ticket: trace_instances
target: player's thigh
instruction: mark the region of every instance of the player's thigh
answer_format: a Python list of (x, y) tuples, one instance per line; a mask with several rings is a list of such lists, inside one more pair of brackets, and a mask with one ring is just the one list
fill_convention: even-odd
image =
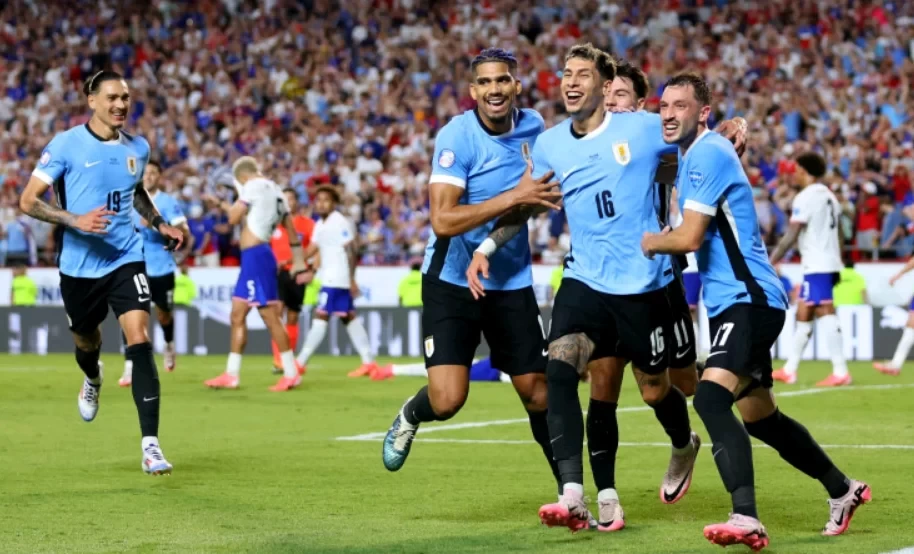
[(480, 341), (481, 333), (481, 307), (466, 288), (442, 282), (433, 278), (423, 278), (422, 289), (423, 307), (422, 318), (424, 357), (427, 369), (439, 366), (459, 366), (467, 369), (467, 374)]
[(624, 368), (629, 363), (627, 359), (614, 356), (599, 356), (596, 352), (587, 367), (590, 378), (590, 397), (595, 400), (616, 403), (619, 398), (624, 375)]
[(621, 354), (631, 359), (634, 366), (646, 374), (655, 375), (665, 372), (669, 365), (670, 353), (674, 347), (671, 343), (674, 339), (672, 309), (664, 289), (647, 293), (632, 295), (614, 295), (609, 298), (621, 346)]
[(147, 276), (150, 289), (152, 302), (158, 311), (168, 313), (174, 310), (174, 301), (175, 277), (173, 273), (169, 273), (161, 276)]
[(121, 325), (129, 345), (136, 344), (149, 341), (148, 331), (151, 294), (151, 288), (145, 272), (145, 263), (130, 263), (118, 268), (107, 277), (108, 297), (108, 303)]
[(554, 301), (548, 336), (548, 341), (550, 345), (563, 337), (578, 334), (586, 335), (594, 343), (594, 349), (586, 361), (590, 361), (597, 355), (604, 356), (615, 351), (614, 347), (606, 350), (606, 345), (617, 345), (620, 340), (608, 301), (608, 295), (594, 290), (585, 284), (574, 279), (564, 278)]
[(479, 301), (482, 307), (481, 329), (489, 347), (492, 365), (512, 377), (534, 373), (544, 374), (548, 351), (543, 322), (532, 286), (523, 289), (507, 291), (490, 291)]
[(697, 347), (688, 295), (682, 283), (677, 278), (667, 286), (667, 297), (671, 307), (670, 318), (672, 349), (670, 356), (670, 368), (684, 369), (689, 368), (694, 369), (694, 365), (697, 359)]
[(83, 345), (91, 345), (98, 332), (99, 327), (106, 317), (108, 309), (107, 301), (106, 278), (91, 279), (87, 278), (76, 278), (60, 274), (60, 288), (69, 327), (74, 335), (80, 337), (77, 341)]
[(721, 369), (748, 381), (748, 385), (742, 388), (738, 396), (744, 396), (756, 388), (769, 389), (773, 386), (771, 348), (777, 340), (783, 327), (785, 316), (784, 311), (768, 307), (748, 304), (735, 304), (710, 319), (711, 347), (706, 363), (706, 369), (702, 379), (707, 379), (711, 369)]

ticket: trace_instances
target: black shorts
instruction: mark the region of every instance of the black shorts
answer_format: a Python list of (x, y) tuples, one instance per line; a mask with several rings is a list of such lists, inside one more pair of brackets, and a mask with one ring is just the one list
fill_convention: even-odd
[(582, 282), (569, 278), (564, 278), (555, 299), (552, 315), (549, 338), (550, 342), (573, 333), (584, 333), (596, 344), (591, 359), (612, 355), (629, 359), (642, 371), (651, 374), (659, 374), (668, 368), (671, 355), (670, 342), (673, 333), (670, 303), (665, 289), (634, 295), (614, 295), (595, 291)]
[(151, 294), (151, 300), (158, 310), (165, 312), (172, 312), (174, 305), (175, 276), (173, 272), (165, 275), (154, 277), (148, 277), (148, 281)]
[(303, 304), (306, 286), (297, 284), (289, 271), (281, 268), (278, 275), (278, 287), (279, 299), (287, 310), (295, 312), (300, 312)]
[(689, 367), (697, 361), (697, 347), (691, 311), (687, 300), (683, 283), (680, 278), (675, 278), (666, 288), (668, 298), (672, 308), (672, 333), (675, 349), (671, 354), (670, 367), (678, 369)]
[(757, 387), (771, 388), (773, 383), (771, 350), (782, 330), (785, 319), (785, 311), (768, 307), (749, 304), (734, 304), (710, 320), (711, 349), (705, 364), (706, 368), (722, 368), (740, 376), (750, 377), (753, 383), (745, 389), (744, 394)]
[(489, 345), (492, 366), (511, 376), (545, 372), (548, 353), (542, 319), (532, 287), (508, 291), (489, 291), (478, 301), (473, 298), (468, 288), (457, 286), (432, 277), (423, 276), (422, 283), (424, 351), (426, 366), (457, 365), (470, 367), (482, 335)]
[(85, 335), (96, 330), (106, 317), (109, 305), (116, 317), (134, 310), (150, 311), (151, 290), (145, 272), (145, 264), (141, 262), (134, 262), (122, 266), (101, 278), (79, 278), (60, 274), (60, 288), (71, 331), (77, 334)]

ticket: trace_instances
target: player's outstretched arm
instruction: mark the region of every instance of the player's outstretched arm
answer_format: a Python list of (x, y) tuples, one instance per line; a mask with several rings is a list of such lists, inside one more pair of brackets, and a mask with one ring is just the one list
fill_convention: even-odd
[(696, 251), (700, 248), (712, 216), (686, 208), (683, 213), (683, 223), (673, 231), (668, 226), (660, 233), (645, 233), (642, 239), (642, 250), (646, 257), (652, 258), (656, 254), (668, 254), (681, 255)]
[(804, 225), (804, 223), (793, 221), (789, 224), (788, 230), (769, 257), (769, 261), (772, 265), (776, 265), (783, 257), (790, 248), (795, 244)]
[(79, 216), (60, 208), (52, 206), (43, 200), (41, 198), (49, 188), (49, 184), (37, 177), (32, 176), (20, 198), (19, 206), (23, 212), (36, 219), (54, 224), (60, 224), (77, 229), (87, 233), (98, 234), (107, 234), (106, 228), (111, 221), (106, 217), (117, 213), (101, 206), (85, 214)]

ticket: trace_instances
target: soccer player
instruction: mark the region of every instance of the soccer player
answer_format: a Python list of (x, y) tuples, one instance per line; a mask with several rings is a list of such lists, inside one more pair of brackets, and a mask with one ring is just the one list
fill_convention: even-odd
[(355, 276), (358, 259), (358, 246), (356, 230), (350, 220), (336, 209), (340, 201), (339, 191), (332, 186), (324, 186), (317, 189), (314, 202), (314, 208), (320, 219), (314, 227), (311, 242), (305, 254), (307, 260), (318, 254), (320, 259), (321, 286), (315, 311), (315, 317), (296, 361), (304, 370), (308, 361), (325, 337), (330, 316), (337, 315), (344, 323), (353, 346), (361, 357), (361, 367), (349, 373), (349, 377), (359, 377), (368, 375), (377, 368), (372, 355), (369, 337), (361, 321), (356, 318), (354, 300), (359, 294)]
[[(285, 313), (285, 326), (291, 347), (293, 351), (297, 348), (299, 333), (299, 317), (302, 307), (306, 286), (305, 281), (301, 284), (293, 277), (290, 271), (292, 263), (292, 253), (290, 245), (294, 240), (290, 238), (284, 225), (276, 226), (271, 239), (271, 245), (280, 270), (278, 280), (279, 294)], [(289, 206), (297, 239), (305, 249), (309, 246), (314, 228), (314, 220), (298, 213), (298, 196), (294, 188), (287, 188), (282, 191)], [(279, 349), (274, 340), (272, 344), (273, 354), (274, 373), (282, 373), (282, 365)], [(314, 274), (309, 272), (303, 279), (308, 282)]]
[[(887, 362), (875, 362), (873, 365), (874, 369), (886, 375), (896, 376), (900, 374), (903, 365), (907, 358), (914, 343), (914, 299), (912, 299), (909, 308), (909, 316), (901, 337), (896, 347), (892, 360)], [(889, 285), (893, 287), (902, 276), (914, 269), (914, 256), (907, 261), (907, 262), (896, 274), (889, 279)]]
[[(142, 234), (144, 245), (143, 249), (151, 300), (156, 307), (157, 318), (162, 328), (165, 341), (164, 361), (167, 372), (174, 371), (176, 363), (176, 354), (174, 342), (174, 324), (172, 314), (174, 303), (175, 277), (176, 265), (174, 255), (166, 248), (167, 242), (164, 236), (148, 227), (148, 223), (136, 212), (135, 217)], [(159, 184), (161, 169), (157, 161), (148, 161), (143, 177), (143, 185), (159, 212), (169, 225), (182, 231), (184, 251), (179, 254), (183, 258), (192, 247), (192, 240), (186, 218), (177, 202), (174, 198), (162, 190)], [(124, 372), (118, 383), (122, 388), (131, 386), (133, 365), (132, 360), (126, 359), (124, 367)]]
[(797, 240), (804, 273), (804, 278), (797, 307), (793, 347), (784, 366), (772, 375), (773, 379), (789, 384), (796, 383), (798, 366), (813, 330), (812, 320), (817, 318), (819, 331), (824, 334), (832, 362), (832, 374), (816, 386), (844, 386), (852, 383), (844, 355), (840, 326), (833, 302), (833, 288), (839, 281), (840, 272), (843, 267), (838, 223), (841, 213), (840, 204), (829, 188), (820, 182), (827, 170), (826, 160), (815, 152), (808, 152), (796, 157), (795, 183), (801, 191), (794, 197), (789, 229), (770, 256), (770, 264), (776, 265)]
[[(667, 233), (645, 232), (641, 245), (646, 258), (658, 253), (679, 255), (696, 250), (704, 291), (704, 302), (709, 313), (712, 342), (711, 349), (693, 403), (713, 442), (713, 456), (734, 505), (730, 519), (725, 523), (705, 526), (704, 537), (718, 545), (745, 544), (758, 551), (768, 545), (768, 535), (757, 514), (750, 435), (772, 447), (790, 464), (823, 484), (830, 497), (830, 516), (822, 534), (837, 535), (845, 532), (857, 507), (871, 499), (871, 489), (863, 482), (849, 480), (832, 462), (803, 426), (778, 410), (772, 392), (771, 349), (783, 326), (788, 299), (769, 260), (762, 241), (749, 182), (738, 157), (724, 137), (707, 129), (711, 95), (706, 83), (698, 75), (682, 74), (668, 81), (660, 102), (663, 141), (679, 146), (681, 157), (677, 186), (684, 224)], [(735, 402), (743, 421), (742, 425), (731, 411)]]
[[(170, 250), (181, 246), (184, 233), (166, 223), (143, 186), (143, 175), (150, 151), (147, 141), (123, 131), (130, 108), (130, 93), (126, 81), (115, 71), (100, 71), (86, 82), (83, 89), (93, 114), (89, 122), (56, 135), (44, 150), (20, 199), (20, 208), (30, 216), (60, 226), (57, 238), (61, 293), (75, 345), (76, 362), (86, 376), (77, 399), (80, 415), (87, 422), (95, 419), (99, 408), (99, 397), (103, 379), (102, 365), (99, 360), (101, 343), (100, 327), (110, 306), (127, 338), (126, 356), (133, 364), (134, 376), (132, 390), (140, 421), (143, 471), (154, 475), (171, 473), (173, 467), (164, 457), (158, 441), (160, 386), (148, 332), (150, 288), (145, 272), (142, 239), (133, 219), (134, 210), (169, 241)], [(52, 185), (59, 207), (55, 207), (41, 199)]]
[(240, 240), (241, 267), (232, 300), (231, 323), (231, 344), (225, 373), (204, 382), (207, 387), (219, 389), (235, 389), (239, 387), (242, 356), (247, 340), (246, 318), (252, 307), (256, 307), (279, 350), (284, 374), (270, 390), (277, 392), (289, 391), (301, 384), (301, 373), (297, 368), (286, 330), (282, 324), (277, 276), (278, 272), (277, 263), (269, 243), (277, 223), (285, 226), (290, 239), (293, 260), (292, 271), (297, 278), (305, 273), (305, 258), (293, 224), (286, 198), (278, 185), (264, 176), (254, 157), (244, 156), (235, 161), (232, 168), (233, 175), (240, 192), (238, 199), (231, 205), (225, 201), (219, 202), (221, 209), (228, 214), (229, 225), (237, 225), (245, 218)]
[[(673, 442), (673, 457), (661, 488), (661, 499), (669, 504), (678, 501), (688, 489), (700, 441), (690, 430), (685, 396), (677, 384), (691, 392), (696, 381), (694, 341), (680, 320), (689, 312), (669, 261), (639, 264), (631, 275), (631, 259), (637, 254), (643, 225), (660, 226), (654, 180), (663, 155), (675, 151), (643, 128), (652, 126), (659, 132), (659, 117), (648, 113), (604, 115), (603, 107), (633, 111), (641, 106), (648, 87), (645, 75), (626, 63), (617, 77), (611, 57), (589, 45), (576, 46), (568, 53), (562, 87), (572, 121), (542, 135), (548, 146), (534, 148), (534, 173), (562, 168), (562, 186), (573, 243), (554, 308), (549, 363), (550, 435), (569, 439), (556, 444), (556, 455), (565, 485), (559, 503), (542, 507), (541, 516), (547, 524), (568, 526), (574, 530), (585, 527), (587, 513), (582, 498), (582, 415), (571, 376), (591, 373), (591, 395), (587, 431), (599, 508), (598, 531), (616, 531), (624, 527), (624, 516), (615, 487), (615, 457), (618, 446), (617, 404), (625, 365), (635, 356), (635, 374), (644, 399), (652, 408)], [(524, 228), (522, 221), (502, 218), (488, 238), (497, 248)], [(473, 294), (485, 294), (476, 273), (488, 273), (486, 253), (479, 248), (466, 274)], [(667, 357), (662, 342), (675, 336), (680, 372), (667, 373)], [(614, 160), (597, 152), (601, 146), (613, 154)], [(611, 240), (612, 249), (595, 246)], [(590, 152), (585, 164), (577, 154)], [(641, 183), (620, 185), (637, 179)], [(622, 201), (628, 208), (617, 208)]]
[(490, 292), (480, 301), (474, 300), (464, 274), (473, 252), (491, 230), (496, 218), (521, 205), (553, 208), (561, 193), (552, 189), (551, 172), (532, 180), (528, 161), (530, 150), (545, 126), (542, 118), (535, 111), (515, 107), (522, 83), (515, 77), (518, 62), (511, 53), (495, 48), (484, 50), (471, 61), (472, 80), (469, 91), (477, 106), (449, 121), (436, 135), (430, 182), (430, 214), (434, 234), (428, 244), (422, 270), (423, 327), (425, 363), (428, 370), (428, 384), (402, 405), (383, 443), (383, 463), (388, 470), (397, 471), (404, 465), (420, 423), (451, 419), (463, 406), (469, 394), (469, 369), (482, 334), (490, 345), (492, 365), (508, 374), (528, 414), (532, 431), (557, 479), (547, 428), (545, 368), (546, 346), (542, 322), (533, 289), (531, 257), (526, 229), (492, 257), (492, 271), (485, 284)]
[[(393, 364), (377, 368), (379, 369), (371, 374), (372, 381), (379, 381), (391, 379), (397, 376), (426, 377), (428, 373), (424, 363), (416, 364)], [(485, 358), (481, 360), (474, 360), (472, 365), (469, 369), (469, 381), (497, 381), (510, 383), (511, 379), (507, 374), (500, 371), (492, 366), (491, 358)]]

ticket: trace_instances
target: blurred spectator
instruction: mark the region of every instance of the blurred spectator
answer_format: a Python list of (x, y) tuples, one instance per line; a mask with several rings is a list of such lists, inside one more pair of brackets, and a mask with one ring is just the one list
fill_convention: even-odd
[(37, 282), (26, 273), (26, 266), (22, 263), (17, 263), (13, 269), (12, 292), (12, 305), (19, 306), (33, 306), (37, 303), (38, 289)]
[(410, 272), (401, 280), (398, 286), (398, 296), (400, 301), (400, 305), (404, 307), (421, 307), (423, 304), (421, 290), (421, 282), (422, 278), (420, 270), (422, 265), (422, 259), (415, 259), (411, 261)]

